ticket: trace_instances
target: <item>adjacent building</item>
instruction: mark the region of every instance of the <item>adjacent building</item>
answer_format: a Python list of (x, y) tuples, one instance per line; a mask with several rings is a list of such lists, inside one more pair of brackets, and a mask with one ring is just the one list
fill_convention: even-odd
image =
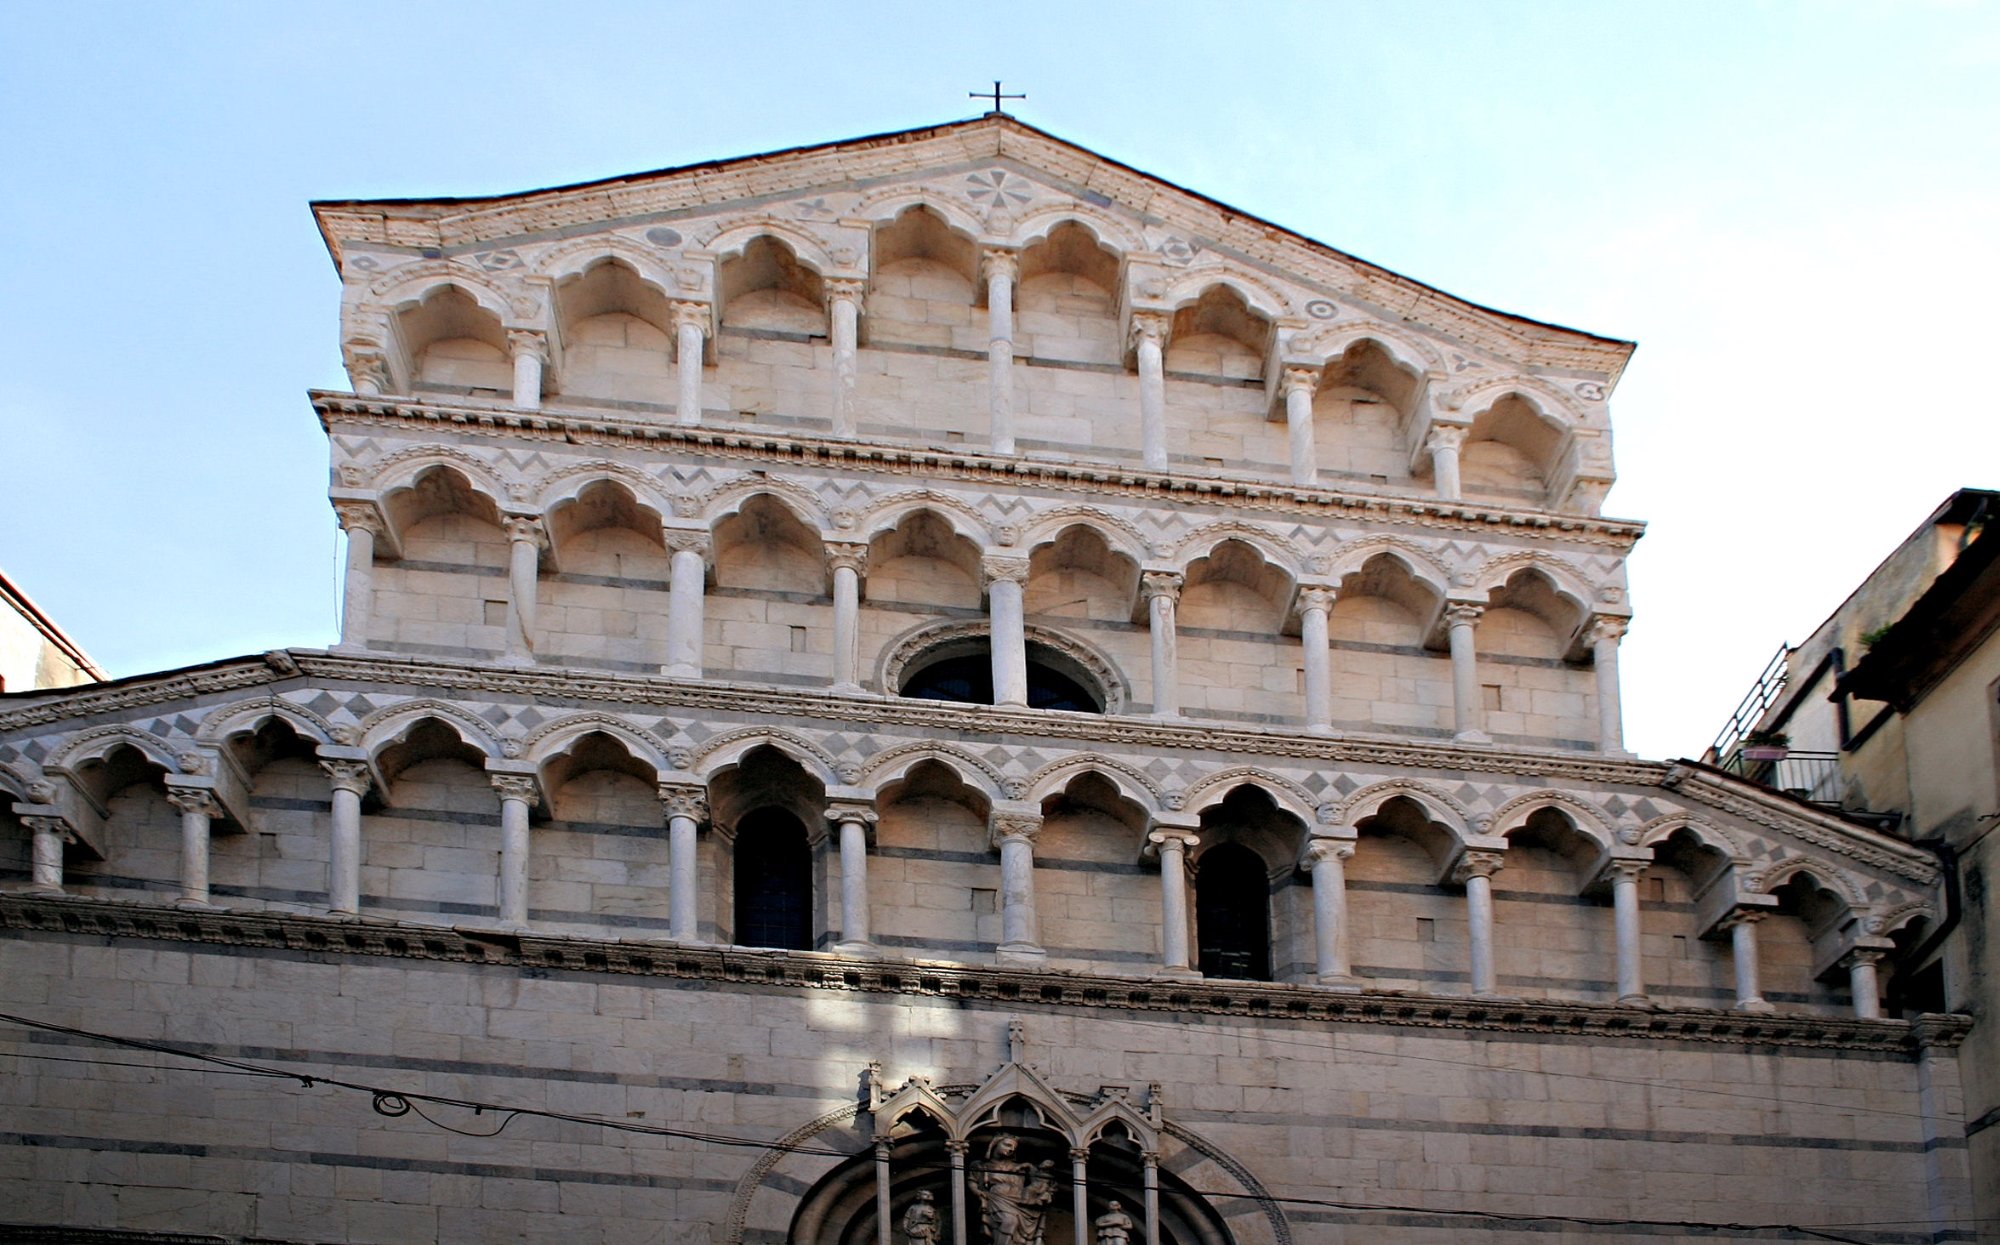
[(1633, 345), (1473, 305), (996, 114), (961, 123), (494, 198), (316, 203), (343, 290), (340, 333), (352, 390), (313, 393), (347, 552), (342, 639), (82, 689), (0, 698), (1, 1053), (3, 1218), (129, 1240), (857, 1242), (1231, 1242), (1766, 1238), (1786, 1223), (1875, 1243), (1972, 1239), (1958, 1055), (1967, 1020), (1892, 1005), (1903, 966), (1953, 911), (1936, 852), (1714, 767), (1636, 759), (1621, 741), (1617, 653), (1631, 615), (1624, 566), (1642, 525), (1601, 513), (1614, 477), (1608, 404)]

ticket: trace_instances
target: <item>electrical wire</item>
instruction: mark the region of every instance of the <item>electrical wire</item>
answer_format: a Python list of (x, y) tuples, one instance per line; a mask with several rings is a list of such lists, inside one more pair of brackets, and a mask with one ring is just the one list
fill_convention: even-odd
[[(391, 1119), (414, 1115), (439, 1130), (471, 1138), (494, 1137), (519, 1118), (530, 1117), (636, 1134), (688, 1140), (706, 1144), (848, 1160), (860, 1157), (856, 1152), (818, 1145), (739, 1137), (597, 1117), (381, 1087), (321, 1074), (297, 1071), (181, 1049), (166, 1044), (118, 1036), (0, 1013), (0, 1021), (31, 1029), (194, 1061), (230, 1074), (298, 1083), (301, 1088), (329, 1087), (367, 1094), (374, 1112)], [(1593, 1228), (1684, 1228), (1723, 1232), (1786, 1232), (1853, 1245), (1877, 1244), (1827, 1230), (1837, 1228), (1858, 1229), (1913, 1225), (1967, 1227), (1997, 1221), (1981, 1219), (1877, 1221), (1807, 1225), (1577, 1216), (1552, 1212), (1508, 1212), (1265, 1194), (1261, 1197), (1288, 1206), (1366, 1213), (1408, 1214), (1499, 1222), (1567, 1224)], [(490, 1131), (473, 1131), (442, 1121), (423, 1109), (424, 1105), (468, 1110), (477, 1118), (493, 1112), (500, 1120)], [(174, 1068), (118, 1061), (4, 1052), (15, 1057), (171, 1072)], [(1191, 1195), (1213, 1200), (1260, 1200), (1258, 1195), (1189, 1187)], [(904, 1173), (934, 1174), (953, 1170), (938, 1164), (904, 1164)], [(1092, 1184), (1138, 1195), (1142, 1187), (1095, 1179)]]

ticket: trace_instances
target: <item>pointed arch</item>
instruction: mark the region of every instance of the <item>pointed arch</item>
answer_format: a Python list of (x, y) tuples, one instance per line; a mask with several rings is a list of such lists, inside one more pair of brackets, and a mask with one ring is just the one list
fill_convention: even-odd
[(1470, 422), (1509, 396), (1519, 397), (1537, 417), (1565, 436), (1572, 427), (1589, 423), (1585, 409), (1577, 405), (1574, 398), (1553, 387), (1523, 376), (1512, 376), (1484, 382), (1459, 391), (1453, 397), (1459, 417)]
[(822, 278), (835, 274), (840, 268), (829, 255), (824, 244), (813, 234), (774, 217), (764, 217), (729, 228), (710, 241), (705, 249), (712, 255), (719, 271), (724, 260), (740, 257), (759, 237), (770, 237), (784, 244), (800, 264)]
[(1073, 223), (1092, 233), (1099, 244), (1118, 252), (1121, 259), (1149, 250), (1142, 233), (1108, 213), (1081, 204), (1071, 203), (1033, 211), (1019, 220), (1008, 240), (1010, 245), (1022, 251), (1046, 240), (1053, 231), (1066, 223)]
[(1477, 569), (1471, 578), (1471, 586), (1480, 593), (1489, 593), (1503, 589), (1514, 576), (1524, 570), (1537, 570), (1548, 579), (1559, 596), (1563, 597), (1585, 618), (1591, 613), (1596, 590), (1575, 567), (1539, 551), (1517, 551), (1492, 558)]
[(435, 720), (451, 730), (462, 743), (494, 760), (505, 756), (505, 750), (487, 723), (456, 705), (445, 701), (427, 698), (393, 705), (372, 713), (359, 724), (362, 747), (378, 762), (383, 752), (399, 741), (412, 729), (426, 720)]
[(1220, 804), (1233, 792), (1246, 787), (1255, 788), (1271, 798), (1278, 809), (1298, 819), (1305, 830), (1309, 831), (1318, 822), (1316, 805), (1312, 795), (1300, 785), (1262, 768), (1251, 766), (1242, 766), (1223, 770), (1206, 776), (1187, 788), (1182, 801), (1182, 811), (1196, 816)]
[(1363, 342), (1372, 342), (1394, 363), (1413, 372), (1420, 383), (1429, 372), (1444, 370), (1445, 364), (1436, 349), (1419, 337), (1394, 330), (1385, 325), (1366, 321), (1341, 323), (1322, 330), (1295, 335), (1288, 344), (1287, 354), (1310, 358), (1323, 365), (1339, 358), (1354, 346)]
[(623, 463), (599, 459), (570, 465), (550, 476), (544, 483), (534, 504), (536, 510), (546, 515), (562, 504), (576, 501), (590, 485), (601, 482), (611, 482), (622, 486), (631, 493), (635, 502), (662, 518), (672, 514), (672, 504), (656, 479)]
[(697, 503), (699, 517), (712, 529), (717, 523), (737, 513), (750, 501), (759, 496), (767, 496), (790, 512), (806, 528), (823, 533), (831, 526), (831, 519), (823, 500), (807, 487), (794, 481), (778, 477), (744, 476), (723, 483), (701, 495)]
[(148, 761), (171, 773), (183, 772), (178, 756), (167, 741), (149, 732), (130, 725), (109, 725), (86, 730), (72, 736), (56, 749), (42, 764), (45, 771), (68, 773), (88, 762), (102, 760), (110, 752), (121, 745), (132, 747)]
[(327, 720), (312, 711), (283, 700), (269, 699), (230, 707), (211, 714), (200, 723), (194, 738), (204, 743), (219, 744), (236, 735), (255, 732), (272, 719), (281, 720), (302, 737), (318, 744), (332, 744), (336, 741), (335, 729)]
[(1102, 508), (1082, 505), (1058, 507), (1035, 515), (1024, 527), (1016, 546), (1019, 551), (1030, 555), (1041, 547), (1052, 543), (1071, 527), (1084, 527), (1095, 533), (1116, 553), (1122, 554), (1137, 566), (1144, 566), (1151, 552), (1150, 544), (1133, 523)]
[(907, 779), (912, 770), (927, 762), (936, 763), (951, 771), (962, 784), (980, 792), (990, 801), (1005, 799), (1005, 782), (997, 768), (966, 751), (943, 744), (927, 742), (907, 744), (875, 754), (864, 766), (858, 784), (868, 790), (873, 798), (880, 799), (883, 792), (892, 786)]
[(1533, 814), (1548, 807), (1564, 814), (1578, 832), (1595, 843), (1601, 852), (1608, 853), (1616, 849), (1619, 841), (1605, 814), (1600, 810), (1566, 793), (1549, 788), (1525, 794), (1508, 801), (1494, 812), (1486, 834), (1503, 838), (1526, 825)]
[(581, 713), (558, 718), (540, 726), (522, 741), (523, 756), (539, 769), (556, 756), (568, 751), (580, 739), (591, 734), (603, 734), (617, 740), (637, 759), (652, 766), (661, 780), (672, 770), (665, 744), (655, 736), (613, 715), (601, 713)]
[(1169, 308), (1178, 311), (1199, 301), (1207, 291), (1219, 287), (1233, 291), (1249, 310), (1260, 315), (1273, 325), (1290, 311), (1290, 300), (1275, 287), (1232, 265), (1221, 264), (1189, 270), (1170, 284), (1162, 300)]
[(473, 266), (454, 260), (433, 260), (391, 269), (371, 283), (361, 303), (392, 314), (422, 302), (447, 286), (457, 287), (480, 307), (504, 322), (531, 318), (539, 300), (509, 290)]
[(696, 750), (690, 767), (701, 782), (711, 783), (720, 775), (740, 766), (745, 756), (761, 747), (769, 747), (798, 765), (825, 787), (839, 785), (838, 768), (832, 756), (818, 745), (800, 735), (776, 728), (754, 727), (723, 733), (707, 741)]
[(1750, 878), (1744, 889), (1768, 895), (1800, 875), (1804, 875), (1820, 888), (1838, 897), (1852, 914), (1859, 915), (1871, 909), (1861, 885), (1849, 874), (1823, 861), (1797, 854), (1775, 862)]
[(1195, 562), (1211, 554), (1217, 545), (1232, 539), (1250, 546), (1296, 584), (1303, 572), (1304, 558), (1299, 550), (1264, 529), (1243, 521), (1225, 520), (1199, 526), (1183, 536), (1167, 549), (1177, 568), (1183, 572)]
[(1086, 774), (1094, 774), (1110, 784), (1122, 798), (1135, 805), (1149, 817), (1157, 816), (1166, 806), (1161, 794), (1148, 778), (1135, 768), (1102, 755), (1079, 755), (1064, 758), (1044, 765), (1026, 779), (1023, 799), (1038, 804), (1059, 794), (1075, 779)]
[(875, 500), (863, 514), (856, 526), (856, 538), (867, 541), (894, 530), (915, 511), (929, 511), (983, 553), (996, 545), (993, 534), (984, 519), (970, 505), (951, 495), (931, 490), (914, 490), (889, 495)]
[(457, 474), (472, 492), (485, 496), (497, 509), (506, 510), (511, 490), (490, 465), (469, 454), (446, 447), (426, 446), (402, 451), (381, 461), (371, 482), (382, 505), (387, 506), (391, 495), (415, 487), (418, 479), (434, 468)]
[(528, 268), (531, 273), (554, 282), (581, 275), (602, 260), (620, 260), (636, 273), (640, 279), (658, 288), (664, 296), (670, 297), (675, 285), (672, 273), (655, 249), (639, 241), (615, 234), (599, 234), (562, 243), (541, 253)]
[(1650, 850), (1683, 829), (1700, 844), (1732, 862), (1746, 862), (1754, 856), (1752, 850), (1730, 830), (1683, 812), (1677, 812), (1658, 817), (1645, 823), (1637, 831), (1636, 846)]
[(852, 219), (864, 220), (878, 225), (893, 221), (912, 208), (924, 208), (936, 213), (946, 225), (977, 245), (984, 236), (984, 223), (960, 202), (930, 187), (898, 185), (863, 195), (853, 208), (842, 215)]
[(1380, 814), (1384, 805), (1395, 799), (1406, 799), (1417, 805), (1431, 821), (1446, 828), (1463, 843), (1473, 837), (1472, 819), (1465, 806), (1440, 787), (1410, 779), (1393, 779), (1368, 785), (1353, 793), (1337, 806), (1332, 819), (1333, 823), (1344, 828), (1352, 828), (1362, 821)]
[(1409, 540), (1394, 536), (1370, 536), (1338, 546), (1331, 556), (1326, 577), (1336, 582), (1348, 575), (1361, 571), (1367, 562), (1378, 556), (1385, 555), (1398, 561), (1413, 579), (1443, 598), (1449, 595), (1451, 579), (1450, 571), (1429, 551)]

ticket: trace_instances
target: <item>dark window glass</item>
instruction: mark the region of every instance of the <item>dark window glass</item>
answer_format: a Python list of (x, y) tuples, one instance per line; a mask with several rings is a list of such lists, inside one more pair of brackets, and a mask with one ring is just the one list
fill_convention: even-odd
[(812, 857), (804, 828), (793, 815), (773, 808), (748, 814), (739, 825), (735, 846), (735, 940), (738, 945), (810, 951), (813, 943)]
[[(901, 694), (905, 697), (991, 705), (994, 701), (990, 650), (983, 645), (976, 652), (939, 660), (924, 666), (905, 680)], [(1032, 652), (1027, 667), (1029, 706), (1034, 708), (1096, 713), (1104, 712), (1100, 701), (1082, 683), (1033, 658)]]
[(1206, 852), (1200, 859), (1196, 880), (1196, 915), (1200, 971), (1206, 976), (1229, 979), (1270, 980), (1268, 876), (1260, 856), (1236, 844), (1223, 844)]

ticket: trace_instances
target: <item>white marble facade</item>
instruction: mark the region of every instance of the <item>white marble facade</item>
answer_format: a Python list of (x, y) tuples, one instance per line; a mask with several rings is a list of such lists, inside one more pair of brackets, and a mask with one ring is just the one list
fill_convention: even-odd
[[(348, 551), (341, 642), (0, 703), (0, 914), (6, 1003), (94, 1033), (137, 1021), (125, 959), (142, 958), (183, 988), (126, 1029), (236, 1052), (281, 1048), (476, 1088), (483, 1102), (589, 1072), (592, 1103), (784, 1143), (769, 1152), (669, 1152), (646, 1162), (596, 1136), (547, 1177), (532, 1136), (474, 1155), (377, 1128), (213, 1144), (170, 1179), (213, 1196), (138, 1214), (158, 1176), (140, 1143), (207, 1109), (186, 1085), (135, 1093), (123, 1125), (92, 1118), (59, 1078), (23, 1081), (38, 1124), (0, 1173), (31, 1222), (306, 1240), (622, 1238), (653, 1222), (697, 1241), (991, 1240), (1032, 1185), (1037, 1240), (1227, 1241), (1443, 1239), (1552, 1167), (1597, 1173), (1546, 1204), (1579, 1217), (1730, 1223), (1796, 1221), (1803, 1187), (1828, 1224), (1898, 1206), (1948, 1240), (1965, 1179), (1950, 1018), (1883, 1018), (1897, 959), (1942, 918), (1937, 860), (1885, 836), (1702, 767), (1637, 760), (1622, 744), (1616, 655), (1630, 617), (1623, 562), (1643, 528), (1599, 513), (1613, 479), (1607, 402), (1632, 346), (1466, 304), (997, 116), (931, 130), (493, 199), (315, 205), (344, 285), (341, 334), (353, 392), (314, 394)], [(312, 1029), (343, 964), (373, 984), (332, 989), (403, 1036)], [(397, 1177), (318, 1178), (344, 1145), (390, 1157)], [(1739, 1111), (1774, 1075), (1797, 1104)], [(638, 1108), (644, 1077), (668, 1078), (680, 1100)], [(1434, 1220), (1326, 1208), (1333, 1201), (1420, 1209)], [(1873, 1165), (1865, 1181), (1820, 1160), (1858, 1151)], [(1753, 1179), (1731, 1141), (1764, 1137)], [(77, 1177), (66, 1154), (122, 1154)], [(1370, 1159), (1371, 1126), (1403, 1157)]]

